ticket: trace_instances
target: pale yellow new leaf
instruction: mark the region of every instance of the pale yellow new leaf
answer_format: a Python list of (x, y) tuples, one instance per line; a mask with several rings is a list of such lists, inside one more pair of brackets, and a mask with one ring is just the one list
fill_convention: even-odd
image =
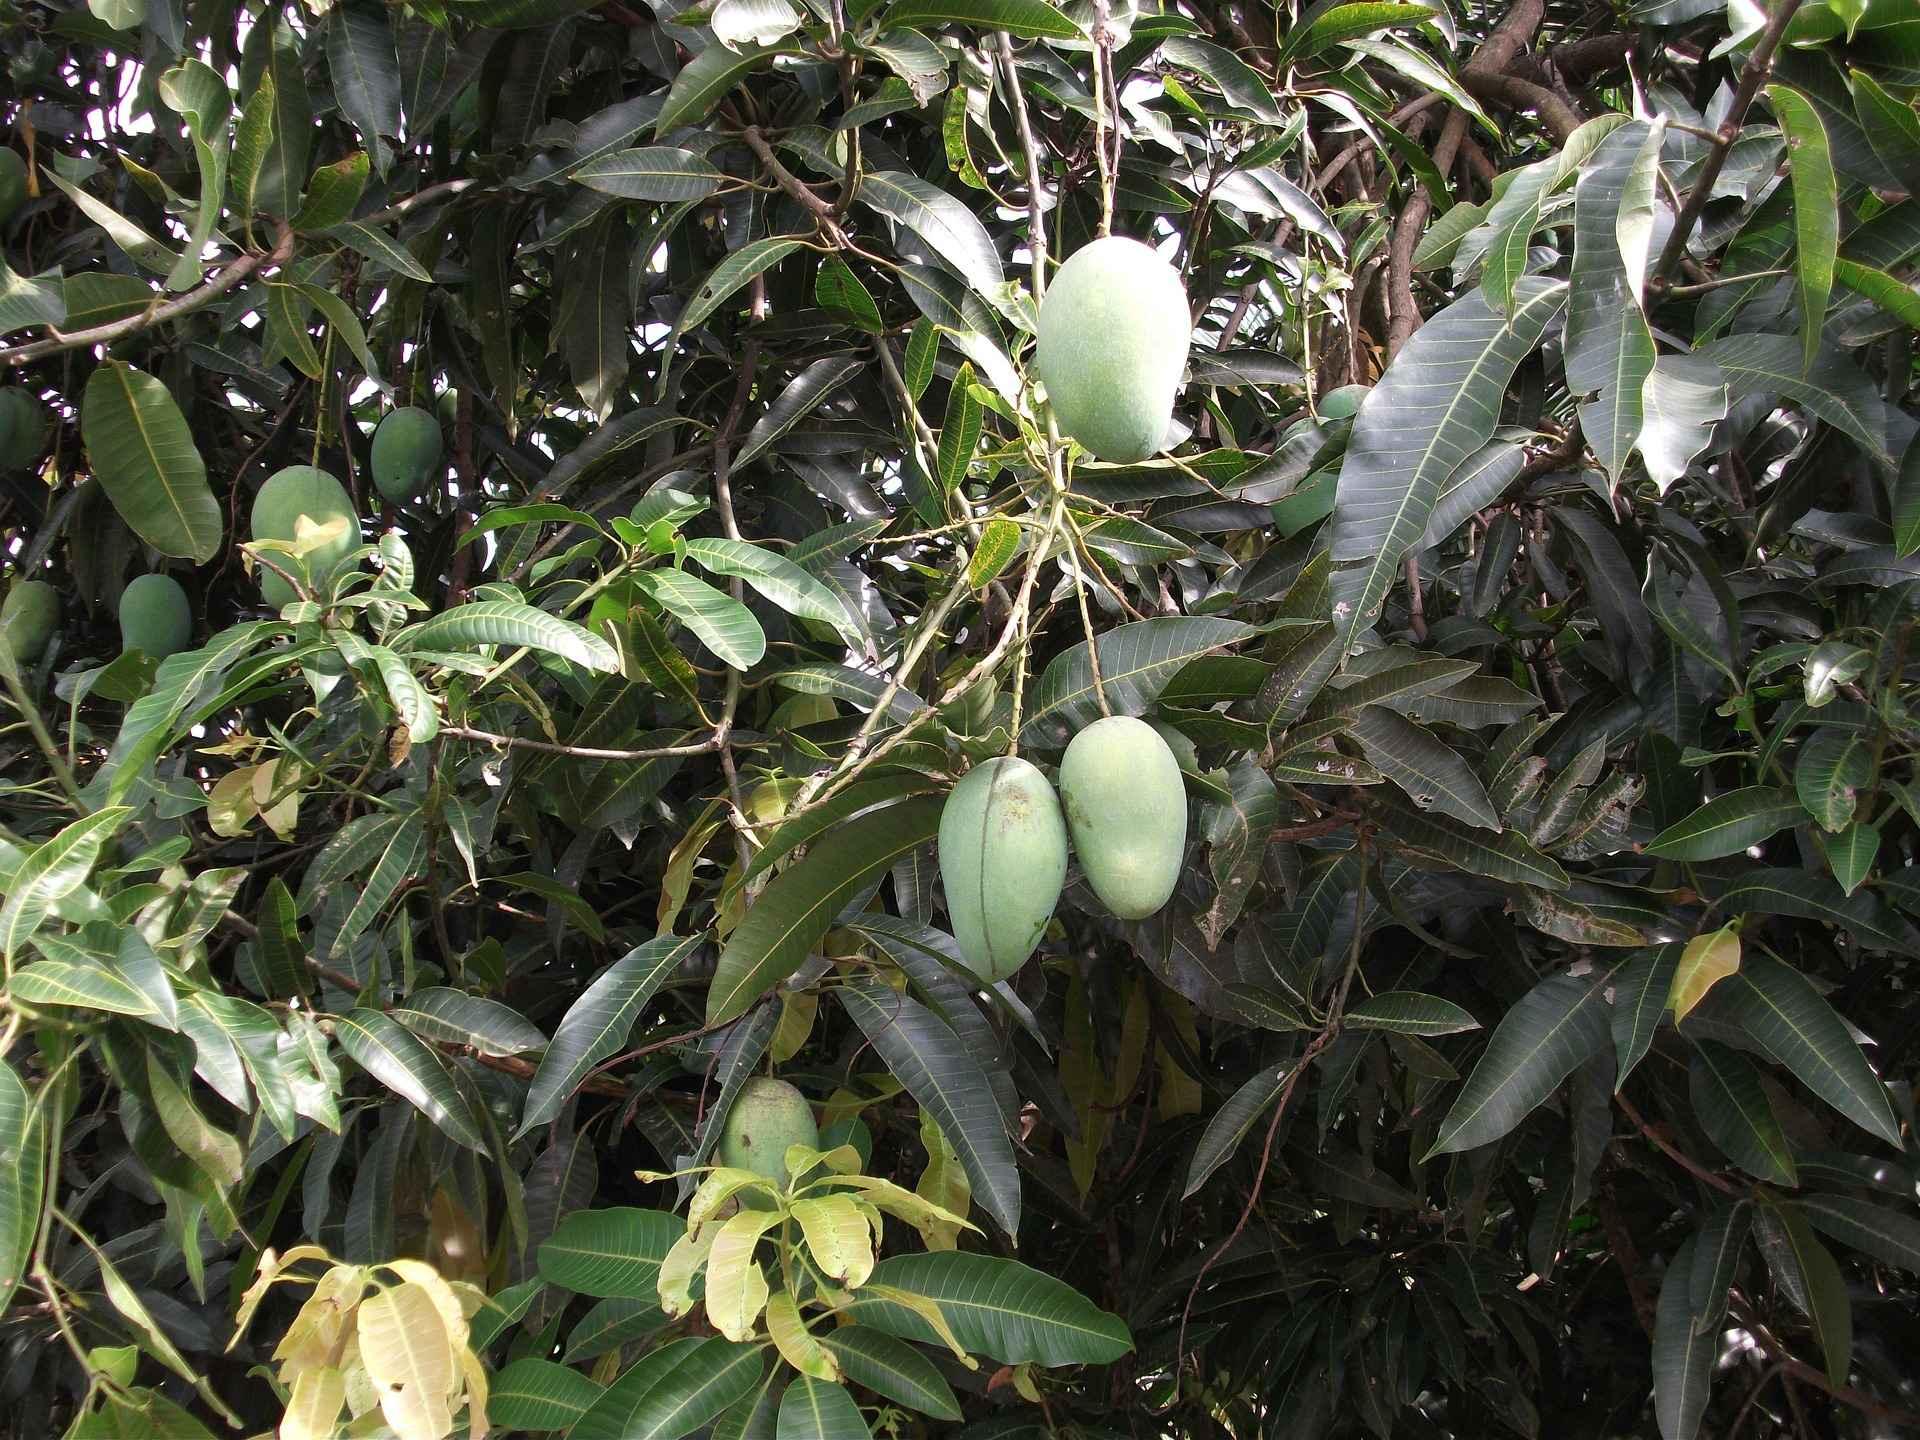
[(376, 1386), (382, 1412), (401, 1440), (442, 1440), (452, 1429), (450, 1398), (457, 1387), (455, 1354), (438, 1305), (427, 1287), (408, 1281), (377, 1293), (359, 1305), (358, 1330), (361, 1358)]
[(816, 1020), (819, 996), (814, 990), (782, 993), (780, 1016), (769, 1048), (771, 1057), (776, 1065), (783, 1064), (799, 1052), (810, 1036)]
[(869, 1285), (864, 1292), (865, 1297), (886, 1300), (912, 1310), (926, 1321), (943, 1343), (947, 1345), (954, 1356), (970, 1369), (978, 1369), (978, 1362), (969, 1355), (958, 1340), (938, 1303), (927, 1296), (886, 1285)]
[(795, 1370), (822, 1381), (839, 1382), (840, 1368), (833, 1354), (808, 1331), (791, 1294), (783, 1289), (771, 1296), (766, 1305), (767, 1329), (781, 1355)]
[(253, 1281), (244, 1293), (236, 1316), (234, 1332), (226, 1349), (230, 1351), (244, 1335), (258, 1306), (275, 1283), (307, 1281), (309, 1277), (298, 1276), (285, 1273), (294, 1265), (306, 1259), (329, 1259), (328, 1252), (322, 1247), (315, 1245), (300, 1245), (279, 1256), (271, 1247), (262, 1252)]
[[(928, 1155), (928, 1161), (915, 1186), (916, 1195), (950, 1213), (965, 1216), (970, 1203), (970, 1183), (957, 1154), (932, 1115), (923, 1109), (920, 1116), (920, 1140)], [(960, 1226), (937, 1216), (930, 1216), (915, 1224), (928, 1250), (952, 1250), (956, 1248)]]
[(709, 1173), (696, 1190), (689, 1205), (688, 1226), (698, 1226), (716, 1214), (722, 1205), (744, 1188), (763, 1187), (770, 1194), (774, 1193), (767, 1180), (756, 1172), (742, 1168), (716, 1167)]
[(487, 1415), (489, 1384), (485, 1367), (471, 1349), (463, 1346), (458, 1352), (459, 1367), (465, 1380), (465, 1394), (468, 1422), (468, 1440), (485, 1440), (490, 1430)]
[(316, 1284), (315, 1289), (282, 1338), (272, 1357), (279, 1365), (279, 1378), (290, 1386), (307, 1370), (337, 1365), (343, 1336), (348, 1332), (367, 1283), (366, 1272), (357, 1266), (341, 1265), (327, 1272)]
[(824, 1273), (854, 1289), (864, 1284), (871, 1274), (875, 1261), (868, 1222), (849, 1196), (835, 1194), (795, 1201), (790, 1212), (800, 1225), (809, 1251)]
[(383, 1267), (426, 1290), (439, 1312), (453, 1349), (465, 1349), (468, 1334), (466, 1313), (452, 1286), (433, 1266), (419, 1260), (397, 1259), (385, 1263)]
[(692, 1227), (677, 1240), (663, 1259), (657, 1278), (657, 1293), (662, 1308), (669, 1317), (679, 1317), (692, 1307), (691, 1288), (694, 1279), (706, 1264), (719, 1226), (709, 1225)]
[(1717, 982), (1737, 972), (1741, 962), (1741, 946), (1737, 929), (1731, 925), (1713, 932), (1695, 937), (1687, 943), (1675, 971), (1669, 1001), (1676, 1024), (1683, 1020)]
[(278, 1440), (333, 1440), (337, 1420), (346, 1399), (346, 1380), (341, 1371), (330, 1366), (304, 1372), (293, 1386), (278, 1432)]
[(859, 1175), (841, 1177), (839, 1184), (861, 1191), (874, 1206), (917, 1228), (930, 1217), (976, 1231), (980, 1229), (964, 1218), (916, 1194), (880, 1177)]
[(706, 1285), (706, 1307), (709, 1320), (723, 1337), (738, 1344), (749, 1338), (769, 1294), (766, 1278), (753, 1254), (764, 1232), (782, 1219), (779, 1212), (754, 1210), (739, 1212), (724, 1223), (715, 1238), (708, 1259)]

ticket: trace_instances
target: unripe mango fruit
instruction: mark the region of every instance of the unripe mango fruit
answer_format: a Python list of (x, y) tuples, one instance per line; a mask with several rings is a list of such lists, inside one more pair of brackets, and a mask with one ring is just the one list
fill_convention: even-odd
[[(334, 535), (299, 559), (283, 553), (273, 555), (273, 563), (296, 573), (303, 568), (308, 578), (317, 581), (329, 574), (346, 555), (361, 545), (360, 525), (349, 495), (334, 477), (312, 466), (298, 465), (284, 468), (268, 479), (254, 498), (251, 514), (252, 538), (292, 542), (300, 538), (299, 523), (303, 517), (317, 528), (336, 527)], [(259, 575), (263, 598), (276, 610), (298, 598), (284, 577), (262, 564)]]
[(118, 612), (125, 650), (138, 650), (157, 661), (191, 646), (192, 616), (187, 595), (178, 582), (168, 575), (148, 574), (136, 578), (123, 589)]
[(991, 983), (1011, 976), (1034, 951), (1053, 913), (1064, 882), (1067, 860), (1066, 829), (1053, 788), (1036, 766), (1016, 757), (1003, 755), (972, 768), (955, 787), (944, 805), (938, 835), (938, 854), (949, 916), (963, 959), (983, 982)]
[(1126, 463), (1145, 460), (1163, 448), (1187, 360), (1192, 326), (1185, 289), (1176, 271), (1151, 248), (1132, 239), (1110, 235), (1081, 247), (1062, 265), (1049, 286), (1039, 309), (1036, 366), (1060, 429), (1101, 460)]
[(1119, 918), (1142, 920), (1163, 908), (1175, 888), (1185, 848), (1187, 801), (1179, 764), (1163, 737), (1148, 723), (1129, 716), (1109, 716), (1086, 727), (1069, 744), (1060, 766), (1060, 788), (1077, 856), (1094, 892)]
[(392, 410), (376, 427), (371, 446), (371, 469), (375, 486), (386, 499), (397, 503), (417, 496), (439, 468), (445, 451), (440, 424), (435, 415), (419, 407), (407, 406)]
[(18, 387), (0, 388), (0, 473), (26, 469), (41, 457), (46, 445), (48, 413), (41, 401), (28, 390)]
[(17, 661), (24, 664), (37, 660), (45, 649), (59, 623), (60, 607), (58, 592), (47, 581), (27, 580), (15, 585), (0, 604), (0, 633), (12, 649)]
[(788, 1148), (797, 1144), (819, 1149), (820, 1137), (813, 1111), (804, 1094), (789, 1083), (769, 1076), (750, 1077), (742, 1086), (727, 1117), (719, 1147), (720, 1164), (749, 1170), (783, 1186), (788, 1178), (784, 1162)]

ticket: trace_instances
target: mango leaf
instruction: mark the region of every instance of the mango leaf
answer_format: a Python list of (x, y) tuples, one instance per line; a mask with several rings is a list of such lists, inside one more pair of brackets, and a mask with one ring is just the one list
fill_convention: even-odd
[(796, 970), (855, 893), (890, 870), (896, 859), (935, 838), (943, 802), (936, 797), (916, 798), (859, 817), (817, 840), (804, 858), (773, 879), (727, 941), (708, 989), (706, 1023), (714, 1026), (741, 1015), (766, 991)]
[(1009, 1259), (959, 1251), (897, 1255), (880, 1261), (869, 1282), (842, 1311), (846, 1316), (902, 1339), (937, 1345), (942, 1339), (931, 1323), (910, 1306), (874, 1293), (878, 1290), (894, 1289), (932, 1301), (965, 1351), (982, 1353), (1004, 1364), (1034, 1363), (1049, 1366), (1108, 1363), (1133, 1349), (1130, 1333), (1120, 1318), (1103, 1311), (1062, 1281)]
[[(655, 135), (663, 139), (682, 126), (697, 125), (746, 74), (781, 51), (777, 46), (749, 46), (736, 51), (722, 44), (712, 44), (695, 56), (675, 77), (654, 123)], [(699, 323), (699, 319), (684, 319), (681, 329), (691, 328)]]
[(613, 1382), (568, 1433), (568, 1440), (677, 1440), (708, 1423), (761, 1383), (765, 1368), (763, 1348), (714, 1337), (703, 1340), (684, 1339), (651, 1353)]
[(1738, 971), (1742, 953), (1737, 926), (1730, 925), (1695, 937), (1684, 946), (1674, 974), (1669, 1005), (1677, 1024), (1684, 1020), (1715, 984)]
[(1356, 416), (1341, 470), (1330, 529), (1332, 618), (1342, 636), (1373, 622), (1407, 551), (1419, 543), (1446, 479), (1493, 437), (1502, 403), (1519, 363), (1531, 354), (1567, 297), (1565, 283), (1524, 276), (1516, 282), (1514, 312), (1510, 320), (1491, 306), (1483, 290), (1475, 289), (1424, 324), (1369, 393)]
[(166, 386), (159, 379), (111, 359), (95, 369), (86, 386), (81, 408), (82, 434), (92, 469), (122, 518), (139, 537), (164, 554), (206, 563), (219, 551), (223, 533), (223, 513), (207, 481), (207, 469), (195, 445), (191, 428)]
[(389, 643), (398, 652), (450, 650), (479, 645), (524, 647), (553, 654), (598, 673), (618, 673), (619, 655), (608, 643), (579, 626), (520, 601), (490, 600), (458, 605), (398, 633)]
[(1690, 1072), (1690, 1097), (1702, 1129), (1726, 1157), (1757, 1178), (1789, 1186), (1799, 1184), (1793, 1156), (1762, 1085), (1758, 1070), (1739, 1052), (1710, 1041), (1696, 1041)]
[(975, 1197), (1011, 1237), (1019, 1235), (1020, 1185), (1016, 1159), (990, 1085), (979, 1061), (938, 1016), (916, 1001), (874, 983), (849, 982), (836, 991), (844, 1006), (892, 1072), (934, 1118), (958, 1154)]
[(134, 811), (129, 807), (112, 806), (72, 822), (32, 850), (9, 877), (4, 909), (0, 909), (0, 955), (10, 962), (40, 927), (55, 904), (84, 884), (107, 842)]
[(845, 1378), (935, 1420), (959, 1422), (963, 1416), (952, 1388), (938, 1369), (922, 1352), (889, 1335), (865, 1326), (854, 1325), (823, 1331), (817, 1341), (832, 1354)]
[(1797, 1198), (1798, 1207), (1817, 1228), (1854, 1249), (1913, 1274), (1920, 1274), (1920, 1220), (1899, 1210), (1864, 1199), (1838, 1194), (1807, 1193)]
[(910, 28), (926, 29), (946, 24), (969, 25), (984, 31), (1002, 30), (1017, 37), (1037, 39), (1074, 39), (1081, 31), (1066, 15), (1045, 0), (900, 0), (888, 11), (882, 23), (883, 31)]
[(659, 202), (675, 202), (705, 199), (717, 189), (723, 177), (721, 172), (704, 159), (687, 150), (673, 147), (658, 146), (619, 150), (599, 155), (570, 172), (569, 178), (592, 189), (624, 199)]
[[(711, 651), (735, 670), (748, 670), (765, 655), (766, 635), (747, 607), (724, 592), (684, 572), (668, 569), (642, 572), (634, 578), (656, 602), (690, 629)], [(844, 611), (837, 616), (844, 623)]]
[(871, 1431), (852, 1397), (842, 1385), (808, 1375), (800, 1375), (788, 1385), (780, 1405), (776, 1440), (869, 1440)]
[(516, 1139), (551, 1120), (598, 1063), (616, 1053), (626, 1042), (645, 1004), (702, 943), (699, 937), (685, 939), (666, 934), (639, 945), (596, 978), (573, 1003), (559, 1023), (532, 1079)]
[[(1167, 616), (1120, 625), (1100, 634), (1097, 641), (1104, 689), (1113, 714), (1137, 715), (1144, 713), (1176, 673), (1193, 660), (1252, 636), (1252, 626), (1223, 617)], [(1077, 731), (1101, 715), (1084, 640), (1055, 656), (1029, 695), (1030, 715), (1021, 732), (1024, 744), (1063, 747)]]
[(1802, 806), (1790, 793), (1773, 787), (1752, 786), (1718, 796), (1654, 837), (1645, 848), (1647, 853), (1671, 860), (1690, 861), (1710, 860), (1739, 853), (1803, 818)]
[(1616, 975), (1610, 1023), (1616, 1054), (1616, 1093), (1649, 1049), (1659, 1025), (1668, 1012), (1673, 982), (1683, 948), (1678, 942), (1647, 948), (1631, 959)]
[(1439, 997), (1410, 991), (1385, 991), (1349, 1006), (1344, 1013), (1344, 1024), (1355, 1029), (1374, 1029), (1426, 1037), (1457, 1033), (1480, 1028), (1479, 1023), (1463, 1008)]
[(1289, 1059), (1264, 1069), (1242, 1084), (1211, 1118), (1190, 1160), (1182, 1199), (1189, 1198), (1200, 1190), (1215, 1171), (1231, 1157), (1275, 1100), (1296, 1063)]
[(573, 1293), (601, 1298), (654, 1299), (660, 1266), (675, 1241), (686, 1231), (685, 1222), (675, 1215), (647, 1209), (620, 1207), (576, 1211), (566, 1217), (538, 1249), (538, 1270), (543, 1279)]
[(1501, 822), (1477, 776), (1461, 755), (1430, 732), (1384, 706), (1369, 705), (1347, 721), (1347, 730), (1359, 744), (1364, 756), (1380, 773), (1400, 787), (1420, 810), (1441, 813), (1468, 825), (1499, 832)]
[(786, 557), (751, 543), (715, 537), (702, 537), (687, 542), (687, 557), (714, 573), (742, 579), (765, 598), (789, 613), (824, 623), (856, 645), (861, 638), (844, 605), (823, 583)]
[(1789, 1070), (1811, 1091), (1862, 1128), (1898, 1147), (1900, 1130), (1884, 1087), (1837, 1013), (1802, 974), (1768, 955), (1757, 953), (1746, 957), (1740, 972), (1716, 986), (1716, 1012), (1739, 1024), (1769, 1056)]
[(43, 1111), (11, 1065), (0, 1059), (0, 1161), (0, 1231), (0, 1310), (6, 1306), (24, 1277), (42, 1217), (46, 1143)]
[(1551, 1094), (1572, 1071), (1608, 1043), (1605, 979), (1561, 974), (1543, 980), (1509, 1010), (1494, 1031), (1482, 1056), (1457, 1098), (1427, 1155), (1447, 1154), (1487, 1144), (1506, 1135)]
[(1796, 233), (1795, 277), (1799, 300), (1805, 367), (1811, 370), (1822, 342), (1822, 329), (1832, 288), (1839, 235), (1838, 188), (1827, 133), (1817, 110), (1807, 97), (1787, 84), (1768, 85), (1768, 98), (1786, 140)]
[(1698, 1332), (1696, 1321), (1703, 1306), (1691, 1293), (1691, 1280), (1696, 1239), (1690, 1236), (1676, 1251), (1668, 1267), (1658, 1301), (1652, 1349), (1655, 1410), (1662, 1440), (1695, 1440), (1705, 1411), (1718, 1344), (1718, 1335)]
[(343, 1050), (369, 1073), (416, 1108), (454, 1141), (474, 1151), (486, 1150), (470, 1108), (437, 1055), (389, 1014), (361, 1007), (334, 1020), (334, 1033)]
[(527, 1356), (514, 1361), (491, 1378), (486, 1413), (491, 1424), (510, 1430), (561, 1431), (570, 1428), (599, 1398), (606, 1388), (575, 1370), (539, 1357)]

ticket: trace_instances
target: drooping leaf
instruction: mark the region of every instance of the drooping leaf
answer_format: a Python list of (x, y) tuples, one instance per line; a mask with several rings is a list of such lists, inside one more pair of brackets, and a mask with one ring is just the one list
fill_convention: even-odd
[(892, 1289), (933, 1302), (964, 1349), (989, 1356), (1005, 1364), (1035, 1363), (1047, 1366), (1106, 1363), (1133, 1349), (1130, 1333), (1119, 1318), (1101, 1310), (1063, 1282), (1013, 1260), (959, 1251), (896, 1255), (882, 1260), (844, 1313), (899, 1338), (938, 1345), (941, 1336), (914, 1308), (884, 1296)]
[(1446, 479), (1493, 437), (1505, 393), (1520, 362), (1531, 353), (1567, 298), (1565, 284), (1528, 276), (1516, 282), (1512, 319), (1492, 308), (1482, 290), (1471, 292), (1425, 323), (1366, 398), (1355, 420), (1342, 468), (1331, 526), (1332, 616), (1341, 635), (1373, 621), (1407, 551), (1420, 541)]
[(192, 429), (165, 385), (152, 376), (115, 360), (95, 368), (81, 402), (82, 432), (93, 472), (125, 522), (146, 542), (163, 553), (203, 563), (213, 558), (221, 544), (225, 519), (208, 483), (206, 466), (195, 444)]
[(1551, 1094), (1564, 1078), (1609, 1041), (1603, 982), (1561, 974), (1544, 979), (1508, 1011), (1491, 1035), (1486, 1049), (1445, 1119), (1429, 1154), (1446, 1154), (1483, 1145), (1503, 1137)]

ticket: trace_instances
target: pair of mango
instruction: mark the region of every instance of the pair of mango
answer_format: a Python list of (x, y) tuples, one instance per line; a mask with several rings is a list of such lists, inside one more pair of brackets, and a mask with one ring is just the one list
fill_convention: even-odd
[(1065, 882), (1068, 833), (1087, 879), (1098, 898), (1120, 919), (1141, 920), (1162, 909), (1176, 886), (1185, 846), (1187, 807), (1181, 768), (1167, 742), (1152, 725), (1132, 717), (1111, 715), (1086, 727), (1069, 744), (1059, 768), (1059, 796), (1040, 770), (1017, 756), (998, 757), (975, 767), (954, 787), (943, 809), (938, 836), (939, 860), (953, 932), (965, 963), (987, 984), (1008, 978), (1026, 961), (1041, 940)]

